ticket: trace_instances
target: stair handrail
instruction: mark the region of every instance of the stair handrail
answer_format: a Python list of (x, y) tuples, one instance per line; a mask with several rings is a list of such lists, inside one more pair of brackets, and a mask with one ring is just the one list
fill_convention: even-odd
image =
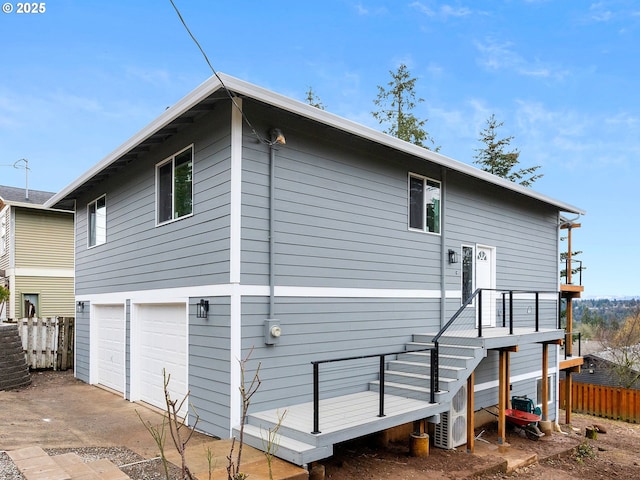
[[(345, 357), (334, 359), (329, 359), (313, 361), (311, 363), (313, 366), (313, 407), (314, 411), (313, 428), (312, 434), (316, 435), (322, 433), (319, 429), (319, 365), (325, 363), (331, 363), (356, 360), (379, 357), (379, 373), (380, 377), (379, 398), (379, 412), (378, 417), (384, 417), (384, 400), (385, 358), (388, 356), (404, 354), (406, 350), (402, 351), (380, 354), (370, 354), (366, 355)], [(433, 351), (432, 347), (421, 349), (412, 349), (411, 352), (418, 352)], [(435, 403), (433, 392), (431, 398), (431, 403)], [(433, 365), (431, 365), (431, 376), (433, 376)]]
[(433, 347), (431, 351), (431, 369), (430, 402), (435, 404), (435, 393), (440, 391), (439, 388), (439, 339), (450, 327), (461, 314), (474, 300), (477, 295), (480, 299), (479, 302), (481, 307), (481, 289), (476, 289), (473, 294), (469, 297), (450, 319), (432, 339)]

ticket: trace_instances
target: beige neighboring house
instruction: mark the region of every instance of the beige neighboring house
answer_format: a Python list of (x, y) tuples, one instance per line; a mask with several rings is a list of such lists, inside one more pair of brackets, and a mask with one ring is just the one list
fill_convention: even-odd
[(72, 211), (46, 208), (42, 205), (55, 193), (4, 186), (0, 186), (0, 284), (10, 289), (10, 298), (4, 308), (0, 307), (0, 320), (13, 320), (30, 316), (42, 317), (75, 316), (74, 299), (74, 216)]

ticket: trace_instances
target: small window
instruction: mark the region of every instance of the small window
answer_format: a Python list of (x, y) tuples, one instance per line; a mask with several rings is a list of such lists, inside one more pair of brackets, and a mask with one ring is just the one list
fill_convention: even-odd
[(22, 295), (23, 299), (23, 309), (22, 313), (24, 318), (31, 318), (38, 317), (39, 305), (39, 294), (30, 293), (32, 294), (26, 293)]
[(415, 175), (409, 175), (409, 228), (437, 234), (440, 234), (441, 205), (440, 196), (441, 186), (440, 182), (428, 178)]
[(89, 247), (92, 247), (106, 243), (106, 197), (103, 196), (88, 205), (88, 243)]
[(192, 197), (193, 193), (192, 182), (193, 156), (193, 147), (190, 146), (161, 163), (157, 165), (157, 223), (159, 224), (171, 221), (192, 214), (192, 210), (193, 202)]

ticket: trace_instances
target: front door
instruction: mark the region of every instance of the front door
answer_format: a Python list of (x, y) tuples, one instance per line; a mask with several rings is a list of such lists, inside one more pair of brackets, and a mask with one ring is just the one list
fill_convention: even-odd
[(481, 315), (483, 327), (492, 327), (496, 325), (496, 310), (499, 294), (495, 291), (496, 285), (496, 276), (495, 247), (477, 245), (475, 257), (476, 273), (476, 289), (487, 289), (482, 291), (482, 308)]

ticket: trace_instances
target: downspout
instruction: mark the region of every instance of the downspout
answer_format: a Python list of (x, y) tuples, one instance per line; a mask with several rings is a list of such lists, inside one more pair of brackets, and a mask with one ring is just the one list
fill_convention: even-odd
[(270, 138), (269, 146), (270, 150), (269, 169), (269, 227), (269, 261), (269, 301), (268, 318), (273, 320), (275, 312), (275, 240), (274, 236), (275, 224), (275, 175), (276, 145), (285, 145), (285, 139), (280, 129), (275, 128), (270, 131)]
[(446, 202), (445, 203), (446, 191), (446, 170), (443, 166), (441, 169), (441, 198), (440, 202), (441, 230), (441, 253), (440, 257), (441, 261), (441, 288), (440, 311), (440, 327), (442, 328), (446, 323), (446, 276), (445, 272), (446, 266), (446, 257), (445, 253), (446, 249), (446, 230), (445, 225), (446, 215), (444, 214)]

